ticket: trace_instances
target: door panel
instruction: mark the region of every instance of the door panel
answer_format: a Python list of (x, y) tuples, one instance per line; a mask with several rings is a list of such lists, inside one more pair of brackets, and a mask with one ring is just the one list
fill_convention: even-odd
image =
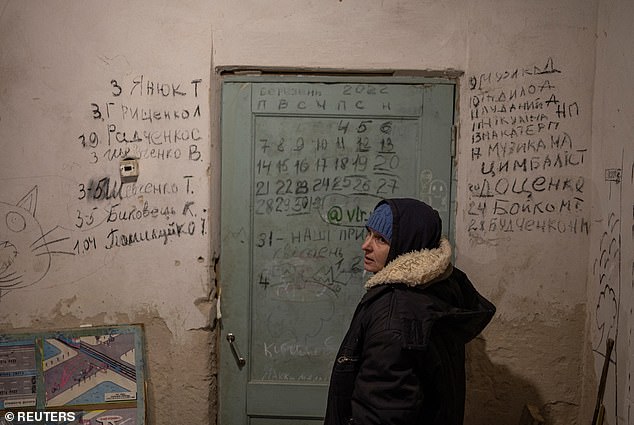
[[(222, 245), (220, 267), (222, 319), (219, 379), (220, 383), (220, 425), (269, 424), (315, 425), (323, 421), (329, 376), (336, 352), (363, 291), (363, 264), (360, 246), (365, 235), (365, 223), (375, 204), (384, 197), (418, 197), (440, 211), (447, 234), (451, 234), (452, 176), (451, 139), (453, 119), (454, 86), (446, 82), (427, 82), (408, 80), (303, 79), (262, 77), (258, 78), (227, 78), (222, 87)], [(230, 332), (236, 337), (231, 345), (226, 337)], [(236, 361), (242, 355), (246, 361), (243, 367)]]

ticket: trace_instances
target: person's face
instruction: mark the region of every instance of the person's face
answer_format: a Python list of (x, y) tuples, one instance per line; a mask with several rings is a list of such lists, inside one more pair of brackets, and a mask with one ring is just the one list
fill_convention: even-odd
[(361, 247), (364, 252), (364, 267), (366, 271), (375, 273), (383, 269), (386, 263), (390, 248), (390, 244), (378, 233), (370, 229), (369, 228), (364, 242)]

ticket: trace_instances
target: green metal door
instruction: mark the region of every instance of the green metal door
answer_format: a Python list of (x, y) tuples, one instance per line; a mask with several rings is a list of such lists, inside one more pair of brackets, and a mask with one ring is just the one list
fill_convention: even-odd
[(315, 425), (323, 422), (330, 371), (340, 342), (363, 291), (363, 260), (360, 246), (365, 235), (364, 222), (380, 198), (413, 196), (427, 202), (440, 211), (446, 232), (451, 238), (453, 218), (452, 137), (455, 86), (451, 81), (407, 78), (227, 77), (222, 86), (222, 188), (220, 281), (222, 318), (220, 336), (219, 383), (220, 425)]

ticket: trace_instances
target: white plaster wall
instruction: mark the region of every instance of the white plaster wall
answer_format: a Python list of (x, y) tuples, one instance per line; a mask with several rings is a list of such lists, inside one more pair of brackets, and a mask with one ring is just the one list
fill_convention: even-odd
[[(195, 16), (206, 12), (206, 4), (191, 3), (192, 9), (164, 4), (108, 2), (98, 5), (63, 1), (59, 2), (3, 2), (2, 13), (2, 201), (15, 204), (35, 185), (38, 189), (36, 217), (45, 233), (54, 228), (62, 240), (48, 249), (57, 252), (48, 274), (41, 281), (16, 291), (4, 291), (3, 312), (16, 307), (12, 300), (29, 299), (31, 308), (12, 316), (14, 326), (27, 326), (33, 319), (32, 308), (50, 309), (62, 300), (77, 297), (82, 305), (61, 305), (62, 311), (86, 317), (105, 311), (110, 314), (150, 307), (168, 322), (173, 333), (207, 324), (207, 315), (190, 308), (192, 300), (209, 290), (207, 268), (210, 261), (208, 231), (210, 144), (209, 80), (210, 58), (199, 55), (209, 49), (210, 25), (198, 25)], [(140, 176), (137, 187), (124, 186), (120, 194), (114, 180), (107, 189), (103, 177), (119, 178), (119, 162), (128, 147), (130, 156), (140, 157)], [(174, 236), (130, 244), (122, 238), (134, 234), (138, 239), (151, 238), (153, 230), (176, 230), (174, 223), (187, 225), (195, 220), (193, 236), (186, 228)], [(94, 132), (100, 137), (96, 147), (82, 147), (80, 138)], [(191, 115), (189, 119), (165, 118), (165, 111), (174, 117), (174, 111)], [(162, 93), (149, 94), (148, 84), (165, 88)], [(150, 112), (160, 112), (161, 120), (142, 119)], [(172, 253), (164, 257), (156, 254), (156, 249)], [(132, 117), (132, 109), (138, 110), (138, 118)], [(152, 133), (151, 142), (143, 133)], [(149, 203), (143, 215), (144, 201)], [(96, 117), (96, 104), (101, 117)]]
[(592, 354), (597, 382), (600, 378), (606, 354), (606, 342), (608, 338), (615, 340), (615, 345), (610, 357), (604, 398), (605, 414), (605, 424), (629, 424), (634, 422), (634, 380), (632, 376), (634, 353), (634, 319), (632, 305), (634, 294), (634, 157), (633, 123), (634, 101), (631, 95), (634, 85), (631, 81), (631, 73), (634, 68), (634, 60), (628, 52), (634, 44), (634, 38), (630, 26), (631, 18), (634, 14), (634, 3), (627, 1), (600, 1), (597, 35), (597, 58), (593, 126), (593, 144), (596, 148), (593, 160), (594, 189), (596, 193), (593, 214), (596, 224), (593, 228), (588, 291), (588, 304)]
[[(165, 423), (178, 414), (175, 408), (194, 398), (202, 400), (187, 411), (193, 418), (208, 418), (210, 334), (208, 330), (213, 288), (209, 280), (214, 261), (210, 246), (210, 175), (211, 170), (210, 111), (211, 24), (207, 18), (211, 5), (205, 2), (144, 2), (2, 1), (0, 5), (0, 200), (2, 208), (1, 240), (9, 239), (17, 248), (17, 257), (3, 249), (1, 270), (28, 263), (22, 285), (6, 279), (0, 286), (0, 329), (58, 329), (82, 324), (145, 323), (148, 345), (150, 423)], [(119, 163), (127, 150), (139, 159), (140, 176), (136, 186), (129, 183), (118, 193)], [(33, 220), (22, 233), (13, 231), (5, 219), (27, 194)], [(47, 245), (31, 253), (34, 243), (44, 232)], [(89, 140), (94, 131), (99, 141), (82, 147), (80, 136)], [(186, 376), (179, 372), (186, 364), (190, 367)], [(155, 110), (162, 119), (141, 119), (153, 116)], [(138, 118), (132, 116), (132, 109), (139, 110)]]
[[(593, 192), (591, 168), (592, 120), (597, 4), (596, 0), (532, 1), (473, 0), (469, 1), (279, 1), (95, 2), (61, 1), (5, 1), (0, 2), (0, 144), (0, 202), (17, 203), (33, 186), (38, 186), (37, 219), (46, 230), (59, 226), (66, 231), (65, 250), (90, 236), (107, 241), (108, 223), (77, 229), (77, 208), (105, 204), (77, 199), (78, 184), (118, 173), (116, 161), (90, 163), (90, 153), (78, 146), (78, 135), (98, 127), (90, 103), (124, 102), (161, 110), (201, 105), (201, 116), (185, 125), (198, 128), (202, 139), (195, 141), (201, 160), (141, 160), (141, 178), (177, 184), (179, 193), (169, 196), (155, 194), (126, 199), (125, 206), (143, 206), (142, 201), (174, 206), (178, 217), (191, 201), (199, 234), (160, 245), (132, 246), (111, 250), (93, 249), (75, 256), (55, 255), (47, 277), (27, 288), (3, 293), (0, 303), (1, 329), (75, 326), (84, 322), (103, 323), (139, 321), (147, 324), (150, 367), (150, 414), (154, 423), (215, 423), (213, 268), (218, 255), (219, 173), (218, 105), (216, 67), (233, 66), (368, 69), (463, 70), (460, 82), (456, 236), (458, 264), (498, 307), (498, 314), (483, 336), (469, 346), (469, 395), (466, 424), (517, 423), (524, 402), (537, 405), (550, 423), (575, 423), (584, 394), (583, 385), (588, 270)], [(537, 169), (503, 171), (494, 177), (482, 171), (492, 164), (499, 169), (501, 159), (489, 152), (489, 143), (474, 143), (479, 120), (473, 117), (474, 100), (525, 89), (529, 100), (552, 98), (575, 108), (564, 118), (557, 115), (557, 104), (543, 105), (542, 114), (559, 125), (541, 133), (549, 143), (538, 151), (506, 156), (502, 160), (535, 159)], [(138, 75), (184, 86), (199, 78), (202, 90), (210, 93), (210, 103), (193, 97), (112, 99), (112, 78), (130, 86)], [(496, 193), (483, 199), (473, 188), (487, 179), (494, 183), (540, 177), (583, 182), (577, 189)], [(505, 213), (497, 205), (570, 202), (579, 198), (570, 211)], [(511, 112), (492, 113), (495, 131), (512, 131)], [(164, 218), (126, 224), (126, 229), (146, 229), (168, 221)], [(565, 166), (552, 165), (561, 149), (576, 156)], [(142, 129), (170, 130), (174, 123), (138, 123)], [(549, 141), (561, 133), (569, 135), (566, 147), (554, 149)], [(618, 7), (603, 1), (603, 19)], [(521, 230), (517, 223), (500, 225), (500, 219), (523, 220)], [(206, 213), (209, 226), (204, 234), (199, 226)], [(618, 40), (605, 38), (605, 46), (618, 46)], [(119, 117), (119, 126), (138, 126)], [(513, 141), (529, 143), (527, 134)], [(538, 94), (530, 87), (547, 87)]]
[(462, 1), (403, 1), (399, 2), (363, 1), (334, 1), (328, 4), (320, 2), (283, 0), (262, 2), (252, 1), (235, 2), (229, 1), (217, 2), (213, 14), (214, 66), (231, 65), (287, 66), (384, 69), (400, 68), (441, 69), (456, 67), (464, 61), (468, 54), (467, 33), (470, 6)]

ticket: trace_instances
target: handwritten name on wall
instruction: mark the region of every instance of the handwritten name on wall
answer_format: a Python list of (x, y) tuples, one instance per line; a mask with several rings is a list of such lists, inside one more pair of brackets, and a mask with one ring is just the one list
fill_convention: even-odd
[[(194, 195), (199, 176), (204, 175), (203, 152), (207, 143), (205, 127), (208, 120), (201, 105), (206, 100), (203, 80), (196, 78), (179, 81), (163, 81), (140, 74), (132, 77), (114, 78), (104, 83), (110, 94), (104, 98), (88, 100), (85, 111), (91, 118), (93, 124), (80, 130), (76, 136), (75, 144), (83, 153), (83, 158), (88, 167), (101, 174), (78, 184), (74, 195), (81, 206), (74, 213), (74, 224), (77, 230), (91, 230), (75, 241), (74, 254), (83, 255), (102, 249), (108, 250), (145, 244), (161, 246), (183, 237), (204, 236), (206, 232), (206, 208), (199, 205)], [(130, 158), (136, 159), (140, 170), (138, 180), (124, 184), (119, 175), (119, 162)], [(115, 171), (104, 176), (103, 170)], [(177, 178), (171, 170), (182, 173)]]
[(589, 209), (587, 203), (588, 189), (585, 169), (589, 163), (588, 149), (580, 139), (578, 129), (582, 105), (562, 93), (561, 86), (566, 74), (550, 58), (540, 66), (476, 74), (468, 77), (469, 108), (468, 113), (471, 171), (468, 184), (467, 230), (473, 243), (491, 244), (501, 233), (512, 234), (534, 232), (549, 234), (588, 235), (590, 226)]

